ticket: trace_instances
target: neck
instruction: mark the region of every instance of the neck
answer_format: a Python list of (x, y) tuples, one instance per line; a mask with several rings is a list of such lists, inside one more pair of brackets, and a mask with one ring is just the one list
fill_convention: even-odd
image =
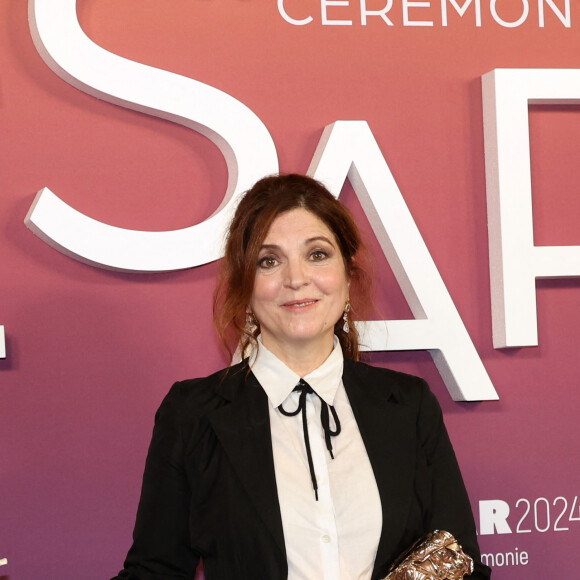
[(262, 337), (262, 341), (264, 345), (293, 371), (301, 377), (305, 376), (316, 369), (321, 366), (331, 353), (334, 347), (334, 340), (332, 335), (329, 341), (314, 345), (309, 343), (307, 344), (298, 343), (282, 344), (270, 341), (266, 337)]

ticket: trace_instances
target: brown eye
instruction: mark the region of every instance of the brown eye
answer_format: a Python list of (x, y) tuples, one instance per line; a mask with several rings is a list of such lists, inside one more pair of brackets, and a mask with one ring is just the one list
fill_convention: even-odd
[(266, 269), (270, 269), (277, 265), (277, 260), (273, 257), (269, 256), (263, 258), (259, 260), (258, 265), (259, 268)]
[(322, 261), (328, 258), (328, 253), (321, 250), (317, 250), (311, 253), (311, 259), (314, 261)]

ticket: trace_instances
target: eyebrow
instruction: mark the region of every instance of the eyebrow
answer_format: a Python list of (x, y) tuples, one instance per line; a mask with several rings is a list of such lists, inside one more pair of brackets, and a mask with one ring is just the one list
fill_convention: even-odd
[[(335, 244), (325, 236), (316, 236), (306, 239), (301, 245), (307, 245), (314, 242), (321, 241), (326, 242), (334, 248)], [(260, 247), (260, 251), (265, 250), (263, 249), (270, 250), (280, 249), (280, 246), (276, 244), (264, 244)]]

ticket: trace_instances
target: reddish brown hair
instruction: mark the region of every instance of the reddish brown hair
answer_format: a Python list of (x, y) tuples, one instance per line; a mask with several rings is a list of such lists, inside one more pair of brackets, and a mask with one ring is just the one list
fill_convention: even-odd
[(247, 316), (246, 310), (252, 295), (259, 251), (274, 219), (281, 214), (297, 208), (303, 208), (317, 216), (334, 234), (342, 255), (350, 282), (351, 310), (348, 314), (350, 333), (344, 332), (342, 317), (335, 325), (335, 332), (340, 342), (345, 356), (355, 360), (359, 358), (359, 337), (353, 322), (353, 316), (361, 312), (361, 306), (370, 304), (371, 285), (367, 269), (362, 267), (360, 258), (362, 247), (361, 236), (350, 212), (319, 182), (309, 177), (295, 174), (265, 177), (257, 182), (241, 199), (229, 229), (221, 270), (214, 298), (214, 321), (221, 339), (230, 353), (239, 344), (243, 354), (254, 343), (260, 331), (259, 326), (251, 330), (246, 320)]

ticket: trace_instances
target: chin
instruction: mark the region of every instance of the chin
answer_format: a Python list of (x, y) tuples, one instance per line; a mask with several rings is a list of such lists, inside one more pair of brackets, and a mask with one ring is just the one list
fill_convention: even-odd
[(325, 340), (332, 339), (333, 333), (334, 335), (333, 328), (331, 332), (327, 331), (321, 332), (317, 329), (315, 332), (312, 328), (305, 329), (297, 329), (289, 334), (288, 337), (289, 339), (294, 341), (311, 342), (324, 342)]

